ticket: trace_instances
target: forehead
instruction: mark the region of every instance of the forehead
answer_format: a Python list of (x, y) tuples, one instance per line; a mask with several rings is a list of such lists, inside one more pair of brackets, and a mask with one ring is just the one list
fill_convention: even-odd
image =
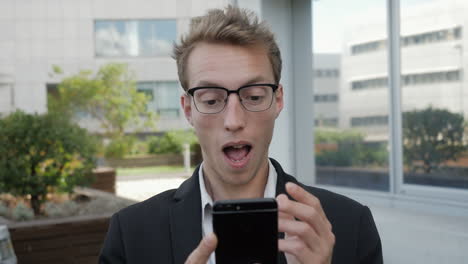
[(239, 86), (253, 82), (274, 82), (274, 77), (272, 67), (266, 52), (266, 48), (261, 45), (242, 46), (222, 43), (209, 43), (203, 42), (197, 44), (188, 57), (187, 66), (187, 74), (189, 87), (193, 87), (207, 84), (220, 85), (227, 87), (232, 86)]

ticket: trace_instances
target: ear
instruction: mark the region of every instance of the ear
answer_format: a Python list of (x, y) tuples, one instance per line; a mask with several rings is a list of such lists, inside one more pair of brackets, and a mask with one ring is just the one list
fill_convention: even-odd
[(278, 117), (282, 110), (284, 106), (283, 88), (283, 87), (280, 83), (278, 87), (278, 88), (275, 94), (276, 110), (276, 117)]
[(184, 112), (184, 114), (188, 122), (193, 126), (192, 118), (192, 114), (191, 99), (189, 95), (185, 94), (182, 94), (180, 98), (181, 106)]

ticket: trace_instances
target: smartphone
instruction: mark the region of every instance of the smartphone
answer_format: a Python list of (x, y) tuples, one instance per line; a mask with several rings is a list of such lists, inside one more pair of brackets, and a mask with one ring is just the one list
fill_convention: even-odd
[(218, 239), (218, 244), (215, 253), (216, 263), (223, 264), (252, 264), (256, 263), (263, 264), (271, 264), (277, 263), (278, 245), (278, 213), (276, 200), (272, 198), (262, 198), (260, 199), (222, 200), (214, 203), (213, 208), (213, 229)]

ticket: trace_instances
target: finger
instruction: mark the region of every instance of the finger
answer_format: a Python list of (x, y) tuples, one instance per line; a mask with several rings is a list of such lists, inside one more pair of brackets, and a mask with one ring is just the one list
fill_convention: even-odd
[(300, 220), (305, 222), (311, 226), (320, 236), (325, 235), (326, 233), (331, 231), (331, 226), (326, 218), (321, 215), (319, 211), (315, 208), (295, 201), (290, 200), (284, 195), (280, 195), (277, 199), (278, 206), (278, 210), (283, 213), (287, 214), (292, 215)]
[(308, 205), (314, 208), (322, 219), (323, 221), (328, 227), (331, 231), (331, 225), (328, 220), (326, 216), (322, 207), (319, 199), (296, 184), (289, 182), (286, 185), (286, 189), (287, 191), (297, 202)]
[(281, 219), (289, 219), (293, 220), (294, 218), (295, 217), (291, 215), (284, 212), (278, 212), (278, 218)]
[(322, 207), (319, 199), (310, 193), (308, 192), (298, 185), (291, 182), (286, 183), (286, 190), (291, 196), (294, 199), (298, 202), (308, 205), (317, 209), (323, 212), (323, 208)]
[(280, 219), (278, 222), (278, 226), (279, 232), (285, 232), (287, 235), (286, 239), (288, 240), (291, 236), (293, 238), (297, 237), (301, 239), (308, 246), (310, 250), (313, 250), (321, 247), (320, 243), (321, 241), (315, 230), (310, 227), (307, 223), (293, 220)]
[(299, 263), (309, 263), (307, 262), (313, 263), (314, 256), (313, 254), (303, 242), (303, 241), (298, 238), (290, 238), (288, 239), (279, 239), (278, 242), (278, 247), (279, 251), (281, 251), (287, 254), (293, 255), (298, 261), (299, 259)]
[(214, 251), (217, 245), (217, 239), (214, 233), (210, 233), (210, 234), (204, 237), (196, 249), (190, 254), (185, 263), (186, 264), (206, 264), (208, 261), (210, 256)]

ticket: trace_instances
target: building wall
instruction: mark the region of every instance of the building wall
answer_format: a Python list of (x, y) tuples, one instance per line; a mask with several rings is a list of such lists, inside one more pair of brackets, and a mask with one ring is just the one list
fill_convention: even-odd
[(322, 54), (318, 53), (313, 55), (314, 59), (314, 105), (315, 122), (316, 126), (321, 126), (334, 127), (338, 126), (339, 118), (339, 107), (340, 68), (340, 54)]
[[(11, 84), (14, 90), (14, 102), (8, 102), (4, 98), (0, 102), (0, 110), (6, 109), (6, 104), (14, 105), (14, 109), (21, 109), (28, 112), (37, 112), (41, 113), (47, 111), (47, 92), (46, 85), (60, 82), (61, 78), (74, 74), (83, 69), (97, 70), (101, 65), (111, 62), (121, 62), (128, 63), (136, 75), (137, 81), (178, 81), (177, 71), (175, 62), (170, 56), (101, 58), (95, 55), (95, 37), (94, 24), (96, 20), (176, 19), (178, 36), (187, 30), (190, 17), (203, 13), (206, 8), (224, 6), (228, 1), (199, 0), (195, 1), (183, 0), (163, 0), (153, 1), (137, 0), (133, 1), (117, 0), (76, 0), (1, 0), (0, 5), (0, 61), (0, 74), (6, 76), (13, 80)], [(182, 114), (176, 120), (172, 119), (168, 120), (161, 119), (158, 125), (160, 129), (181, 128), (189, 127)], [(53, 65), (60, 66), (65, 73), (61, 76), (51, 74)], [(84, 126), (91, 127), (95, 126), (91, 122)], [(0, 78), (0, 85), (6, 86)], [(2, 89), (2, 94), (7, 92)]]

